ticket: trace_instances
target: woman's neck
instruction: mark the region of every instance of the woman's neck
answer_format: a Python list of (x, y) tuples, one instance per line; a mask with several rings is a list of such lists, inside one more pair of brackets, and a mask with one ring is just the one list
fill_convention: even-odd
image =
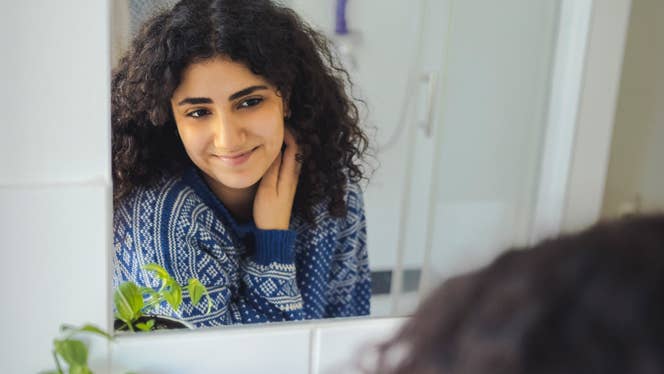
[(251, 220), (253, 213), (253, 203), (258, 184), (242, 189), (238, 189), (230, 188), (209, 177), (204, 175), (205, 180), (213, 192), (221, 201), (235, 219), (239, 222), (245, 222)]

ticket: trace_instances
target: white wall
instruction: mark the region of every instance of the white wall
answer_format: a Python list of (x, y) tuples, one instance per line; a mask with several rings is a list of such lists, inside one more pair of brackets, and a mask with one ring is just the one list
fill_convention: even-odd
[[(105, 327), (110, 318), (108, 263), (110, 220), (109, 58), (108, 1), (71, 0), (64, 2), (32, 0), (30, 1), (0, 1), (0, 105), (2, 112), (0, 143), (0, 247), (4, 256), (0, 266), (0, 282), (3, 286), (3, 299), (0, 311), (0, 330), (4, 332), (0, 344), (0, 373), (33, 373), (54, 367), (51, 355), (52, 341), (57, 336), (60, 323), (77, 324), (91, 322)], [(98, 362), (96, 367), (104, 367), (106, 363)]]
[(614, 217), (640, 208), (644, 211), (664, 210), (664, 173), (661, 168), (664, 157), (664, 42), (664, 28), (657, 24), (664, 18), (664, 2), (657, 0), (639, 0), (633, 2), (626, 47), (611, 147), (609, 169), (607, 177), (603, 208), (603, 217)]
[(111, 13), (110, 17), (111, 27), (111, 63), (113, 67), (115, 67), (120, 57), (128, 50), (130, 43), (130, 17), (129, 0), (111, 0)]

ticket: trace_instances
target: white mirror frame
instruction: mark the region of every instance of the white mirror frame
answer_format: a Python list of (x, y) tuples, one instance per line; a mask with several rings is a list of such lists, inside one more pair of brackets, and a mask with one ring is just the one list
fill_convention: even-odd
[[(1, 324), (5, 337), (0, 360), (1, 372), (35, 372), (53, 367), (51, 345), (61, 323), (81, 324), (88, 322), (107, 328), (112, 323), (110, 289), (112, 238), (111, 218), (109, 73), (110, 67), (110, 1), (71, 0), (66, 3), (41, 0), (0, 3), (0, 44), (4, 53), (0, 65), (0, 100), (3, 106), (3, 134), (0, 140), (0, 236), (6, 257), (0, 266), (0, 279), (5, 287)], [(542, 185), (538, 197), (537, 220), (541, 235), (574, 230), (596, 221), (600, 211), (631, 0), (563, 0), (560, 35), (589, 35), (587, 43), (560, 37), (553, 76), (563, 82), (553, 88), (550, 104), (560, 112), (551, 111), (545, 149), (568, 149), (568, 152), (551, 153), (542, 160)], [(236, 372), (258, 372), (321, 373), (348, 359), (362, 341), (385, 338), (404, 318), (377, 318), (321, 321), (212, 329), (186, 333), (177, 332), (121, 337), (111, 344), (93, 340), (91, 359), (99, 373), (126, 370), (158, 372), (208, 372), (230, 367)]]

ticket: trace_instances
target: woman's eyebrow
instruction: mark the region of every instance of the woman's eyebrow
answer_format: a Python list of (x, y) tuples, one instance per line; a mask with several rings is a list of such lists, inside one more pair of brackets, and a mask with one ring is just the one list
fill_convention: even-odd
[(186, 98), (182, 100), (178, 103), (178, 106), (189, 104), (193, 105), (200, 104), (209, 104), (213, 102), (210, 98), (200, 97), (194, 97), (190, 98)]
[[(248, 87), (236, 92), (229, 96), (228, 100), (232, 101), (236, 99), (252, 93), (258, 90), (268, 89), (268, 87), (263, 85), (252, 86)], [(213, 102), (213, 100), (209, 98), (203, 97), (188, 97), (178, 102), (178, 106), (188, 104), (192, 105), (203, 104), (209, 104)]]
[(232, 101), (243, 96), (253, 93), (255, 91), (259, 90), (268, 89), (268, 87), (263, 85), (254, 85), (256, 86), (251, 86), (241, 90), (229, 96), (228, 101)]

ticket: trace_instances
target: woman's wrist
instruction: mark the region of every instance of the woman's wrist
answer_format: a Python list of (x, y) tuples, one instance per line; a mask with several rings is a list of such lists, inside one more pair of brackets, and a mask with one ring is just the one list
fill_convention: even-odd
[(286, 221), (285, 222), (269, 224), (256, 222), (256, 225), (257, 229), (264, 231), (285, 231), (289, 230), (289, 223), (290, 222)]

